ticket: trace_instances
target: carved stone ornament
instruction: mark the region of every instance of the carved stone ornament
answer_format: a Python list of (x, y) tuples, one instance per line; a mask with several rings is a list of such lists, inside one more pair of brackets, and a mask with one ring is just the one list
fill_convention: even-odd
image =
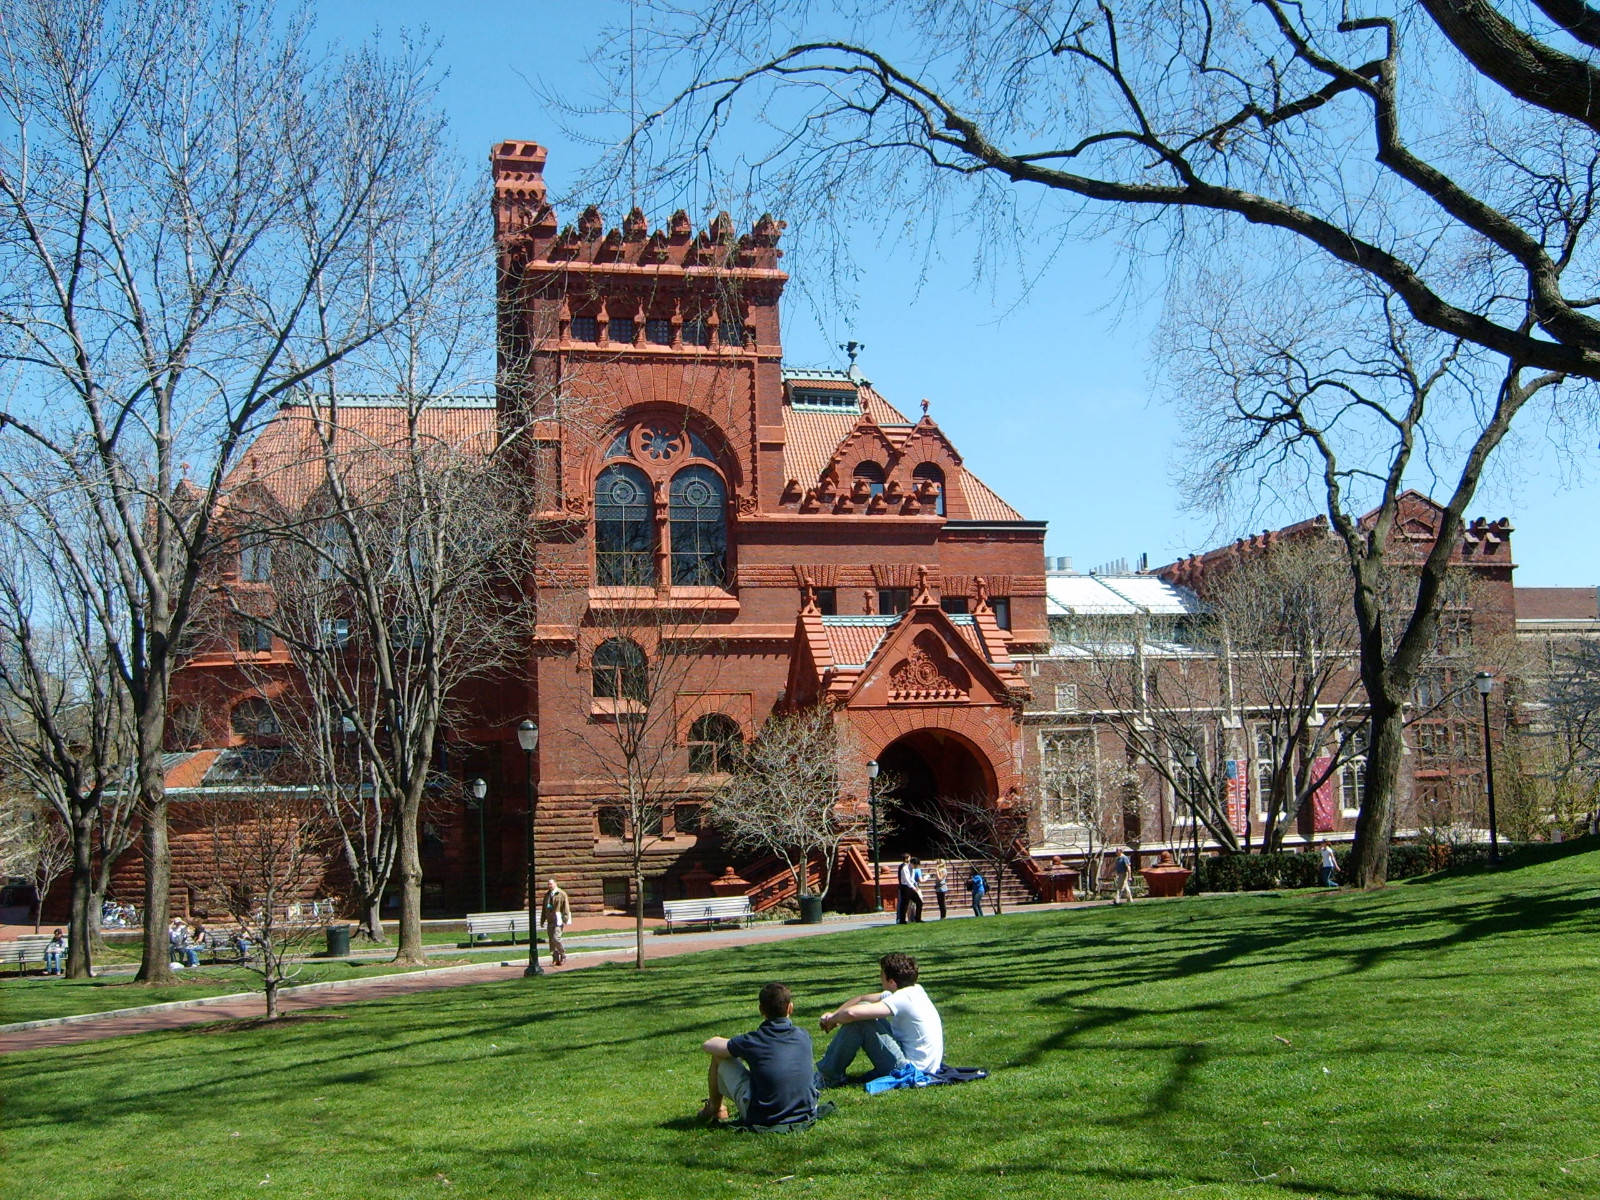
[(967, 696), (966, 690), (946, 674), (939, 662), (920, 646), (913, 646), (905, 659), (890, 671), (889, 693), (891, 701), (918, 702), (964, 700)]
[(757, 500), (753, 495), (739, 494), (737, 500), (738, 512), (740, 516), (753, 516), (757, 511)]

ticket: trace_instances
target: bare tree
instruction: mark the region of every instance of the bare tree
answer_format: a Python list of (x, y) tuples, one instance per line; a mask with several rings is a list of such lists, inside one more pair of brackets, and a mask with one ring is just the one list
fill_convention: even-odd
[(679, 695), (707, 691), (715, 681), (718, 664), (717, 643), (692, 607), (623, 604), (591, 612), (588, 627), (594, 715), (581, 732), (581, 742), (595, 776), (610, 783), (624, 837), (635, 919), (635, 967), (644, 969), (645, 874), (650, 852), (659, 842), (667, 815), (686, 794), (684, 751), (679, 726)]
[(1084, 866), (1084, 891), (1097, 891), (1105, 856), (1121, 837), (1125, 816), (1131, 807), (1136, 813), (1139, 790), (1138, 772), (1120, 752), (1112, 762), (1100, 756), (1097, 727), (1085, 728), (1041, 731), (1041, 757), (1034, 782), (1038, 797), (1038, 816), (1044, 841), (1082, 855)]
[[(1326, 362), (1255, 389), (1261, 422), (1253, 434), (1211, 444), (1250, 450), (1208, 458), (1210, 479), (1271, 498), (1314, 490), (1346, 549), (1373, 735), (1352, 872), (1355, 883), (1382, 884), (1395, 809), (1403, 702), (1436, 622), (1444, 565), (1458, 544), (1485, 465), (1531, 399), (1545, 391), (1577, 416), (1600, 378), (1600, 324), (1590, 311), (1600, 118), (1595, 13), (1588, 5), (1523, 5), (1508, 14), (1486, 3), (1383, 4), (1356, 19), (1345, 4), (1231, 0), (1005, 3), (971, 0), (903, 6), (877, 20), (853, 6), (729, 0), (697, 8), (659, 4), (643, 37), (666, 89), (662, 104), (640, 117), (612, 167), (616, 176), (678, 184), (701, 179), (718, 144), (737, 146), (731, 172), (780, 196), (787, 211), (828, 212), (841, 194), (873, 194), (876, 227), (928, 245), (953, 208), (980, 227), (985, 245), (1049, 264), (1049, 240), (1122, 228), (1171, 261), (1175, 296), (1192, 295), (1216, 258), (1226, 260), (1230, 294), (1252, 311), (1290, 282), (1340, 297), (1359, 279), (1366, 313), (1347, 327), (1406, 330), (1415, 348), (1402, 370), (1381, 369), (1393, 406), (1357, 385), (1348, 407), (1378, 421), (1351, 438), (1308, 406), (1304, 375), (1327, 377)], [(1444, 510), (1409, 604), (1391, 611), (1373, 601), (1403, 482), (1415, 471), (1437, 479)], [(1492, 384), (1486, 389), (1439, 383), (1463, 356)], [(1228, 371), (1180, 391), (1180, 405), (1227, 388)], [(746, 110), (767, 132), (753, 147), (739, 118)], [(816, 239), (837, 249), (844, 234), (826, 223)], [(1358, 352), (1339, 371), (1347, 382), (1363, 373)], [(1358, 527), (1351, 513), (1378, 508), (1373, 524)]]
[[(69, 488), (4, 508), (8, 519), (0, 529), (0, 703), (6, 714), (0, 725), (0, 763), (20, 789), (54, 813), (54, 830), (66, 836), (71, 884), (67, 976), (89, 978), (99, 931), (100, 904), (114, 864), (133, 840), (133, 797), (127, 785), (133, 745), (132, 709), (124, 678), (107, 659), (107, 630), (122, 622), (123, 612), (110, 558), (89, 531), (73, 553), (59, 535), (83, 526), (82, 495)], [(0, 487), (18, 497), (44, 482), (35, 470), (14, 470)]]
[(369, 48), (323, 57), (312, 50), (306, 12), (282, 13), (265, 1), (220, 7), (193, 0), (21, 0), (0, 24), (0, 102), (7, 115), (0, 157), (0, 297), (11, 390), (0, 413), (6, 441), (32, 445), (91, 503), (93, 537), (113, 561), (125, 617), (107, 636), (107, 657), (129, 693), (136, 736), (132, 786), (139, 800), (146, 890), (143, 980), (171, 981), (165, 936), (170, 870), (163, 764), (171, 676), (189, 637), (224, 481), (264, 412), (413, 311), (429, 284), (434, 251), (457, 237), (460, 223), (441, 209), (441, 180), (457, 174), (444, 155), (424, 54), (388, 61)]
[(210, 800), (210, 845), (217, 901), (230, 918), (244, 949), (244, 965), (260, 977), (269, 1021), (279, 1017), (279, 990), (300, 973), (310, 946), (322, 931), (322, 923), (298, 919), (299, 903), (321, 883), (328, 831), (318, 806), (301, 798), (287, 798), (277, 789), (265, 783), (240, 789), (226, 797)]
[(1030, 814), (1027, 804), (1014, 795), (993, 801), (982, 797), (941, 797), (925, 814), (935, 841), (946, 858), (981, 861), (990, 869), (992, 902), (996, 913), (1003, 912), (1003, 886), (1006, 873), (1030, 855), (1026, 840)]
[[(420, 820), (427, 794), (438, 783), (437, 750), (451, 727), (466, 715), (464, 685), (500, 676), (521, 661), (533, 623), (535, 477), (504, 448), (488, 401), (441, 401), (407, 391), (378, 406), (362, 408), (324, 396), (281, 418), (306, 426), (283, 440), (313, 446), (321, 477), (317, 492), (291, 521), (236, 506), (231, 515), (245, 527), (268, 527), (275, 551), (269, 612), (255, 618), (283, 640), (298, 678), (281, 727), (299, 760), (322, 791), (354, 879), (368, 934), (380, 935), (377, 907), (392, 868), (402, 883), (398, 960), (422, 962)], [(231, 610), (243, 616), (255, 601), (236, 592)], [(290, 454), (285, 470), (303, 470)]]
[(840, 785), (843, 765), (851, 756), (832, 710), (821, 705), (770, 718), (752, 741), (737, 754), (729, 780), (708, 805), (704, 817), (717, 827), (730, 847), (772, 854), (782, 860), (795, 880), (797, 895), (811, 895), (809, 864), (817, 863), (821, 874), (818, 895), (827, 895), (842, 842), (864, 836), (865, 824), (858, 810), (841, 806)]

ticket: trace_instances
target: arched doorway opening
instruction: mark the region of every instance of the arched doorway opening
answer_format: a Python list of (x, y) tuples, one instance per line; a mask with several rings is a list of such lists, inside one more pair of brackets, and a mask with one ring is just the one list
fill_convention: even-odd
[(943, 729), (928, 729), (904, 735), (886, 747), (878, 759), (882, 773), (879, 786), (880, 811), (891, 826), (881, 838), (881, 855), (886, 861), (907, 854), (923, 858), (940, 857), (944, 852), (939, 834), (938, 815), (944, 803), (952, 799), (996, 801), (997, 785), (991, 765), (966, 740)]

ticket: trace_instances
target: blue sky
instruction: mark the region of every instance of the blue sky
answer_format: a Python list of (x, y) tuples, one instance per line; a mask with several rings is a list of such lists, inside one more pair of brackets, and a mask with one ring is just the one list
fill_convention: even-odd
[[(784, 315), (784, 354), (794, 366), (844, 366), (837, 344), (851, 338), (867, 345), (859, 364), (878, 389), (908, 414), (927, 396), (933, 415), (975, 471), (1029, 518), (1048, 520), (1047, 554), (1070, 556), (1080, 571), (1147, 553), (1155, 565), (1249, 532), (1185, 510), (1172, 481), (1180, 422), (1153, 394), (1150, 335), (1160, 311), (1155, 272), (1130, 288), (1125, 258), (1114, 245), (1082, 243), (1066, 249), (1031, 288), (1000, 273), (975, 282), (971, 246), (957, 238), (929, 263), (906, 247), (885, 246), (862, 237), (856, 245), (856, 300), (851, 312), (823, 311), (792, 294)], [(442, 99), (462, 154), (481, 164), (491, 144), (509, 138), (536, 140), (551, 150), (548, 176), (557, 195), (595, 160), (596, 147), (564, 136), (560, 116), (545, 109), (539, 85), (580, 102), (598, 89), (586, 58), (605, 26), (626, 12), (615, 0), (576, 5), (540, 0), (511, 6), (471, 0), (324, 0), (317, 8), (320, 31), (342, 40), (423, 27), (441, 43)], [(1574, 480), (1572, 457), (1555, 453), (1542, 428), (1528, 427), (1500, 455), (1468, 516), (1511, 517), (1520, 586), (1600, 586), (1600, 539), (1590, 518), (1600, 507), (1600, 455), (1591, 443), (1581, 448), (1576, 467), (1590, 478)], [(651, 222), (660, 222), (677, 203), (653, 205), (644, 200)], [(1317, 512), (1311, 499), (1284, 520)], [(804, 215), (778, 213), (793, 225)]]

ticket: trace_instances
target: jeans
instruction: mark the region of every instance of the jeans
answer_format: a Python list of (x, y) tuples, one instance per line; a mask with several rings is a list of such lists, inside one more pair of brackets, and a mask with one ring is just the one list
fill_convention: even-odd
[(173, 946), (172, 951), (174, 958), (182, 958), (189, 968), (197, 968), (200, 964), (198, 951), (192, 946)]
[(60, 951), (47, 949), (45, 953), (45, 959), (48, 975), (62, 975), (62, 957)]
[(983, 903), (984, 893), (978, 892), (973, 894), (972, 899), (973, 916), (978, 917), (983, 917)]
[(819, 1086), (838, 1086), (843, 1082), (847, 1070), (859, 1051), (864, 1050), (871, 1061), (875, 1076), (888, 1074), (907, 1061), (901, 1048), (892, 1036), (889, 1020), (881, 1019), (853, 1022), (838, 1026), (817, 1068)]

